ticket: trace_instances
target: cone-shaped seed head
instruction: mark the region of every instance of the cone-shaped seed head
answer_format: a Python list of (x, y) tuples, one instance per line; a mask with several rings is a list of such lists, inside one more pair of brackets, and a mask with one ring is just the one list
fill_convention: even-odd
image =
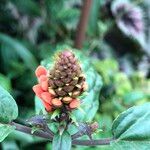
[(66, 50), (67, 51), (60, 52), (57, 57), (56, 60), (55, 64), (53, 69), (49, 71), (49, 88), (53, 89), (56, 94), (55, 96), (58, 98), (69, 97), (75, 98), (82, 94), (83, 90), (84, 92), (85, 78), (82, 73), (81, 68), (74, 54), (70, 51)]

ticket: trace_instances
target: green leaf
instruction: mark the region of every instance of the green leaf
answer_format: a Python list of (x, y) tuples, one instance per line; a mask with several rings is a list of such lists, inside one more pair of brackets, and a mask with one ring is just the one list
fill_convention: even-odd
[(8, 141), (17, 141), (21, 144), (25, 144), (25, 145), (33, 142), (35, 138), (34, 136), (28, 134), (15, 130), (11, 133), (10, 133), (8, 137), (7, 136)]
[(78, 121), (91, 121), (95, 115), (99, 107), (99, 96), (100, 90), (102, 86), (102, 82), (101, 78), (96, 71), (95, 71), (90, 63), (90, 59), (89, 61), (86, 57), (78, 59), (83, 61), (81, 62), (83, 70), (86, 76), (86, 80), (88, 84), (89, 87), (87, 92), (89, 93), (82, 99), (83, 103), (81, 104), (81, 108), (83, 109), (85, 113), (81, 113), (81, 111), (80, 110), (76, 110), (73, 112), (76, 117)]
[(11, 150), (9, 149), (14, 150), (19, 150), (19, 148), (16, 142), (17, 141), (11, 141), (7, 140), (9, 141), (4, 141), (1, 143), (2, 149), (3, 150)]
[(46, 112), (43, 104), (41, 100), (39, 100), (41, 99), (36, 96), (35, 97), (35, 113), (38, 115), (41, 113), (45, 114)]
[(100, 73), (103, 78), (103, 80), (105, 84), (110, 84), (112, 81), (112, 77), (114, 76), (114, 72), (116, 74), (118, 72), (119, 68), (119, 66), (116, 60), (114, 59), (107, 59), (103, 60), (95, 60), (93, 63), (94, 66), (96, 70)]
[(150, 107), (150, 103), (146, 103), (146, 104), (140, 106), (136, 106), (131, 108), (124, 112), (120, 115), (119, 116), (114, 122), (112, 128), (112, 132), (114, 137), (118, 139), (125, 140), (138, 140), (143, 141), (150, 140)]
[(59, 11), (58, 12), (58, 17), (57, 15), (58, 19), (58, 20), (62, 20), (62, 23), (66, 26), (68, 30), (73, 29), (75, 29), (78, 21), (79, 15), (80, 14), (78, 9), (74, 8), (66, 8), (68, 9), (63, 9)]
[(65, 130), (61, 136), (59, 133), (55, 134), (52, 142), (52, 149), (55, 150), (71, 150), (71, 135), (66, 131)]
[(133, 91), (131, 92), (130, 92), (124, 95), (123, 99), (124, 101), (124, 103), (129, 104), (131, 104), (138, 101), (139, 100), (141, 100), (147, 97), (146, 93), (145, 95), (144, 92), (140, 91)]
[(96, 120), (100, 126), (100, 130), (101, 129), (104, 131), (99, 134), (97, 134), (97, 138), (104, 138), (105, 137), (106, 138), (111, 136), (113, 134), (111, 132), (112, 118), (110, 115), (106, 114), (97, 114), (95, 118), (95, 122)]
[(39, 16), (40, 14), (40, 9), (38, 3), (37, 3), (32, 0), (20, 1), (22, 0), (15, 0), (11, 1), (13, 2), (19, 11), (20, 12), (24, 14), (31, 16), (29, 17), (34, 16)]
[(104, 149), (102, 150), (149, 150), (150, 144), (150, 142), (148, 141), (121, 141), (117, 142), (113, 142), (108, 146), (104, 146)]
[[(121, 72), (117, 72), (119, 73), (116, 73), (114, 79), (114, 83), (116, 91), (116, 94), (120, 96), (122, 96), (127, 93), (131, 91), (132, 90), (132, 86), (130, 81), (128, 77), (125, 73)], [(123, 81), (124, 84), (122, 84)]]
[(18, 114), (18, 108), (16, 103), (12, 96), (5, 90), (0, 86), (0, 123), (8, 123), (17, 118)]
[(2, 43), (6, 45), (7, 45), (7, 47), (9, 48), (9, 52), (10, 50), (15, 52), (13, 53), (15, 53), (23, 60), (27, 67), (31, 69), (35, 69), (37, 65), (36, 59), (35, 58), (30, 51), (19, 42), (17, 40), (10, 37), (4, 34), (0, 33), (0, 43)]
[(0, 72), (0, 83), (2, 87), (8, 91), (12, 90), (11, 89), (11, 80), (2, 74)]
[(69, 113), (70, 119), (71, 117), (73, 124), (74, 122), (77, 127), (78, 125), (78, 123), (75, 116), (71, 113)]
[(13, 126), (0, 124), (0, 142), (2, 142), (8, 135), (10, 133), (13, 131), (14, 131), (15, 128)]
[(56, 109), (53, 113), (51, 117), (51, 119), (53, 119), (60, 114), (60, 110), (58, 109)]
[(112, 132), (113, 136), (116, 140), (112, 142), (111, 142), (109, 146), (104, 146), (104, 149), (107, 150), (148, 150), (150, 146), (150, 107), (150, 103), (146, 103), (140, 106), (135, 106), (130, 108), (126, 111), (122, 113), (117, 117), (113, 123), (112, 128)]

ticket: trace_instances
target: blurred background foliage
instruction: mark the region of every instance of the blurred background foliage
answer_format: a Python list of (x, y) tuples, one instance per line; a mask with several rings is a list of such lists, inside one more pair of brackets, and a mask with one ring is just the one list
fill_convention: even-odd
[[(99, 99), (99, 108), (94, 120), (98, 121), (102, 130), (99, 134), (95, 135), (95, 138), (102, 137), (108, 137), (112, 136), (110, 131), (112, 122), (117, 115), (128, 108), (134, 105), (138, 105), (150, 100), (150, 15), (150, 0), (93, 0), (90, 12), (86, 33), (86, 38), (83, 44), (82, 53), (90, 58), (96, 70), (102, 77), (103, 85)], [(73, 46), (76, 32), (77, 24), (79, 20), (83, 1), (79, 0), (1, 0), (0, 5), (0, 84), (14, 96), (19, 106), (20, 114), (17, 122), (22, 122), (26, 119), (34, 114), (34, 95), (31, 89), (36, 82), (34, 74), (34, 69), (37, 67), (41, 60), (53, 55), (56, 49), (60, 48), (65, 45)], [(39, 150), (44, 148), (45, 150), (51, 149), (51, 145), (46, 141), (16, 131), (0, 144), (1, 149), (6, 150), (33, 149)], [(73, 149), (91, 149), (93, 148), (77, 147), (73, 147)], [(107, 149), (102, 147), (101, 147), (101, 149)]]

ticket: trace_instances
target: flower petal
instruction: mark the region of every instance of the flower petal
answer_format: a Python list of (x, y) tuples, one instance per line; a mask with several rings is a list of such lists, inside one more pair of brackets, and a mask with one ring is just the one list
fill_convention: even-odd
[(51, 105), (52, 103), (51, 102), (52, 98), (51, 94), (47, 92), (43, 92), (41, 95), (42, 100)]
[(48, 80), (48, 77), (45, 75), (41, 75), (38, 79), (39, 83), (43, 83), (41, 82)]
[(42, 75), (46, 75), (47, 73), (47, 72), (46, 68), (42, 66), (38, 66), (36, 70), (35, 69), (35, 74), (38, 78), (39, 77)]
[(48, 80), (41, 82), (41, 87), (44, 91), (48, 91)]
[(52, 106), (48, 103), (44, 101), (42, 101), (43, 104), (47, 112), (52, 112)]
[(41, 93), (42, 95), (43, 91), (40, 85), (41, 84), (36, 84), (38, 85), (34, 85), (33, 88), (32, 88), (36, 95), (40, 98), (41, 98)]

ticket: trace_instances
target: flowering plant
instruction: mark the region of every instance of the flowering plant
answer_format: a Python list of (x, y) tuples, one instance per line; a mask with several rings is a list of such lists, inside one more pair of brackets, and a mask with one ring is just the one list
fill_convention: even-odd
[(73, 53), (70, 51), (65, 51), (59, 53), (56, 59), (56, 62), (53, 68), (54, 69), (52, 69), (48, 71), (45, 67), (41, 66), (38, 67), (35, 72), (36, 76), (38, 79), (39, 84), (35, 85), (33, 88), (33, 90), (37, 96), (41, 99), (45, 108), (47, 112), (52, 112), (57, 109), (60, 108), (66, 111), (70, 111), (80, 106), (80, 101), (77, 97), (83, 93), (87, 88), (87, 84), (85, 80), (84, 74), (82, 73), (81, 68)]
[[(97, 100), (99, 95), (98, 94), (102, 84), (99, 76), (89, 64), (89, 62), (84, 56), (84, 61), (80, 64), (75, 55), (72, 51), (66, 50), (58, 53), (55, 58), (55, 62), (53, 66), (47, 65), (47, 66), (43, 63), (35, 69), (35, 74), (38, 80), (38, 84), (33, 86), (33, 90), (37, 97), (41, 100), (36, 100), (36, 102), (43, 102), (39, 104), (45, 107), (46, 113), (39, 114), (27, 120), (24, 125), (17, 123), (17, 121), (12, 121), (17, 118), (18, 114), (18, 108), (16, 103), (12, 96), (5, 90), (0, 86), (0, 131), (1, 134), (0, 141), (4, 140), (8, 134), (14, 131), (14, 129), (22, 132), (44, 138), (52, 142), (52, 150), (70, 150), (72, 145), (84, 145), (88, 146), (105, 145), (109, 145), (109, 148), (116, 147), (118, 143), (121, 148), (127, 145), (132, 146), (136, 144), (135, 140), (140, 139), (149, 140), (149, 123), (150, 105), (149, 103), (139, 106), (133, 107), (122, 113), (115, 119), (112, 125), (112, 137), (103, 139), (93, 139), (93, 133), (98, 133), (99, 123), (91, 121), (97, 110), (98, 106)], [(139, 127), (144, 121), (146, 130), (142, 127), (139, 133)], [(149, 143), (147, 141), (143, 141), (143, 143), (146, 148), (149, 147)], [(84, 98), (82, 96), (87, 89), (89, 94)], [(90, 139), (78, 139), (85, 135)], [(75, 112), (81, 107), (84, 111)], [(83, 112), (85, 113), (85, 119), (83, 116)], [(77, 129), (73, 130), (73, 125)]]

